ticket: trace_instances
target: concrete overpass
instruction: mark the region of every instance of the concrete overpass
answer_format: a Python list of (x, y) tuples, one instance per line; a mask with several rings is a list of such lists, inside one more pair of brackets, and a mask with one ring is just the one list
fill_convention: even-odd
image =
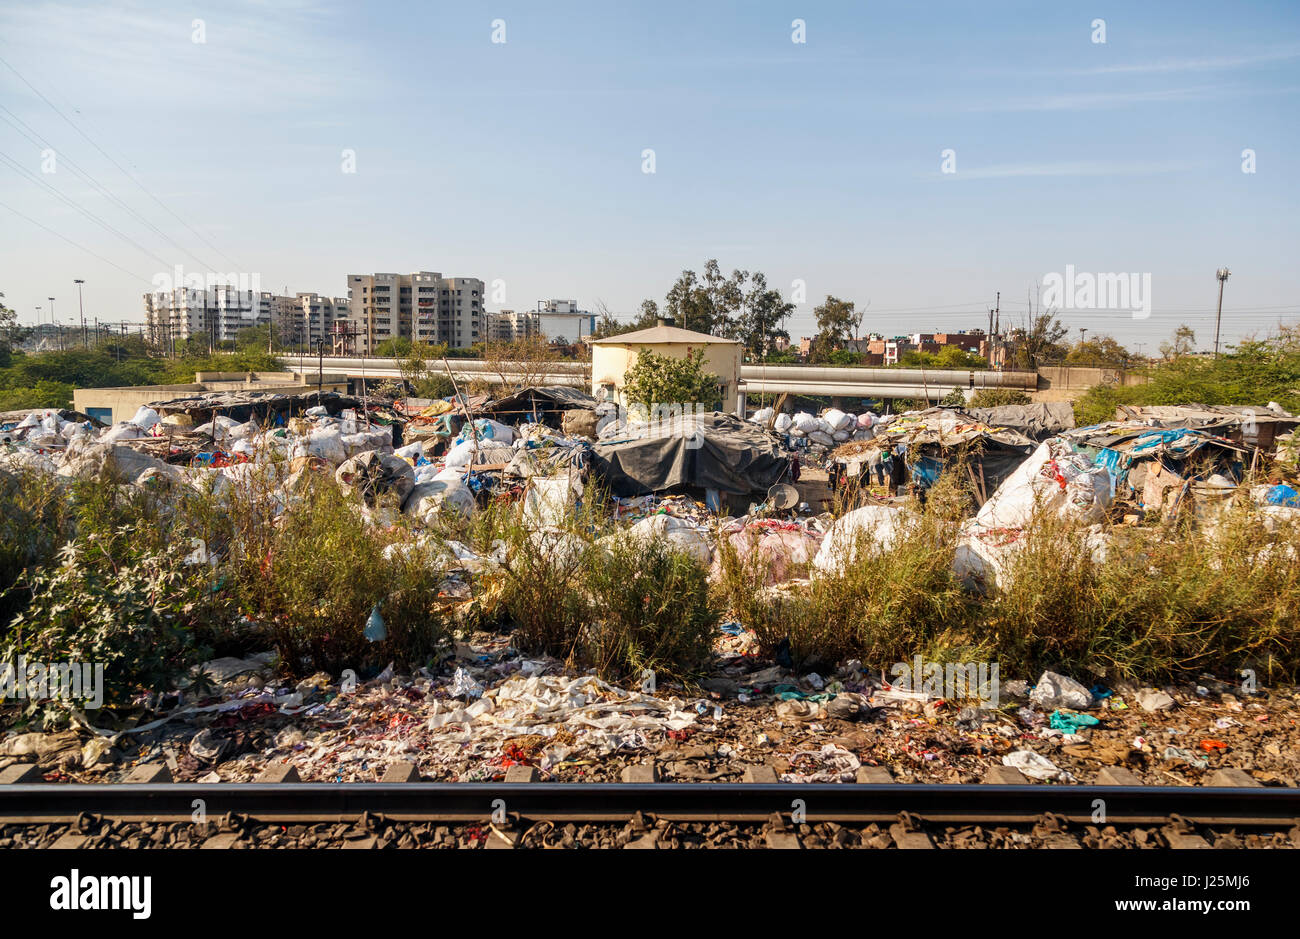
[[(796, 366), (759, 364), (741, 366), (741, 390), (747, 397), (761, 393), (881, 398), (925, 398), (936, 401), (955, 389), (1005, 388), (1033, 393), (1038, 386), (1038, 374), (1033, 371), (942, 370), (888, 368)], [(503, 374), (511, 381), (529, 380), (541, 384), (590, 388), (590, 363), (556, 362), (540, 366), (501, 364), (499, 368), (480, 359), (447, 359), (447, 363), (457, 382), (477, 379), (500, 384)], [(302, 355), (287, 354), (280, 356), (285, 365), (299, 373), (303, 382), (309, 385), (318, 371), (327, 376), (342, 373), (353, 379), (377, 380), (402, 377), (398, 359)], [(441, 361), (428, 364), (431, 371), (442, 372)]]

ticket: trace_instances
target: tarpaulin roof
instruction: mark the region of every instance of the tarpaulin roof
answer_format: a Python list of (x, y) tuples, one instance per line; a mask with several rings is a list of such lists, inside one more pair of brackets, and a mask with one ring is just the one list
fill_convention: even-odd
[(649, 424), (631, 424), (623, 428), (623, 434), (594, 445), (593, 468), (619, 496), (640, 495), (686, 485), (738, 495), (767, 490), (781, 479), (790, 463), (780, 445), (778, 436), (751, 423), (718, 411)]
[(580, 409), (595, 409), (599, 402), (593, 396), (576, 388), (560, 386), (551, 386), (545, 387), (534, 386), (523, 388), (495, 400), (486, 409), (493, 413), (529, 413), (533, 411)]
[[(363, 403), (361, 398), (341, 395), (336, 392), (288, 394), (266, 391), (231, 391), (202, 393), (150, 404), (161, 415), (184, 413), (194, 417), (206, 416), (210, 411), (241, 421), (271, 413), (291, 413), (319, 405), (324, 406), (331, 415), (348, 408), (360, 409)], [(372, 404), (386, 404), (385, 398), (372, 399)]]
[(996, 407), (967, 409), (965, 413), (988, 425), (1012, 429), (1038, 442), (1056, 434), (1075, 427), (1073, 407), (1069, 402), (1039, 402), (1025, 405), (1005, 405)]

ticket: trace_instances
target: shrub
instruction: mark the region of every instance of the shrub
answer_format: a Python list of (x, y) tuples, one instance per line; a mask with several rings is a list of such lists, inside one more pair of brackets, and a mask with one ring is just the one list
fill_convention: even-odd
[(1031, 403), (1031, 396), (1019, 390), (1007, 388), (981, 388), (972, 396), (967, 406), (973, 408), (988, 408), (1009, 405), (1025, 405)]
[(24, 607), (30, 596), (29, 590), (19, 583), (25, 570), (49, 564), (71, 532), (64, 489), (59, 479), (47, 473), (25, 469), (14, 473), (0, 470), (0, 635), (15, 613)]
[(0, 660), (13, 663), (20, 654), (39, 662), (70, 661), (104, 665), (105, 705), (126, 705), (135, 693), (166, 688), (170, 679), (204, 658), (207, 652), (198, 639), (203, 629), (224, 615), (224, 603), (214, 591), (207, 567), (186, 564), (181, 553), (140, 550), (131, 543), (135, 531), (126, 527), (110, 535), (69, 542), (59, 553), (59, 563), (30, 575), (31, 602), (26, 610), (13, 618)]
[(787, 639), (795, 664), (831, 664), (851, 656), (878, 663), (904, 660), (919, 652), (941, 660), (944, 648), (965, 648), (972, 642), (967, 629), (971, 603), (952, 571), (960, 511), (965, 499), (956, 473), (946, 473), (931, 490), (925, 507), (886, 552), (879, 549), (871, 532), (860, 532), (852, 553), (853, 561), (835, 573), (815, 578), (806, 589), (795, 592), (775, 590), (757, 592), (753, 585), (761, 582), (760, 572), (745, 570), (728, 544), (721, 543), (721, 589), (742, 622), (754, 629), (761, 646), (770, 653)]
[(576, 515), (570, 516), (562, 528), (531, 530), (522, 523), (518, 506), (499, 506), (488, 521), (482, 541), (503, 541), (507, 548), (502, 583), (502, 602), (507, 618), (515, 626), (514, 643), (521, 651), (553, 655), (568, 661), (580, 661), (583, 656), (579, 643), (583, 630), (591, 620), (592, 608), (584, 588), (586, 568), (594, 561), (591, 534)]
[[(403, 666), (425, 664), (447, 635), (447, 623), (439, 604), (439, 589), (445, 574), (419, 556), (385, 555), (385, 546), (407, 538), (403, 520), (386, 538), (365, 522), (359, 502), (343, 494), (329, 477), (312, 475), (302, 480), (289, 510), (272, 521), (274, 509), (266, 498), (242, 497), (231, 504), (236, 520), (236, 538), (229, 563), (243, 614), (260, 625), (276, 648), (288, 673), (376, 668), (392, 660)], [(386, 621), (388, 639), (371, 645), (362, 631), (375, 603)]]
[(596, 666), (603, 675), (614, 680), (640, 675), (646, 668), (669, 678), (683, 679), (701, 672), (712, 648), (721, 611), (710, 597), (706, 570), (694, 558), (673, 549), (664, 542), (616, 537), (609, 542), (608, 556), (601, 563), (590, 565), (586, 579), (594, 607), (594, 622), (584, 634), (584, 658)]

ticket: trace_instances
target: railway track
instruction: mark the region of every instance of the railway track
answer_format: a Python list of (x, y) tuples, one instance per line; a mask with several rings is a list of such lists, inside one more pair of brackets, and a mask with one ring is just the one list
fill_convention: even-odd
[(655, 846), (736, 841), (736, 846), (805, 847), (832, 844), (849, 847), (1019, 846), (1300, 847), (1300, 790), (1226, 787), (855, 784), (718, 784), (620, 783), (612, 784), (376, 782), (348, 784), (281, 782), (233, 784), (19, 784), (0, 787), (0, 833), (8, 846), (56, 847), (139, 846), (237, 847), (282, 846), (540, 846)]

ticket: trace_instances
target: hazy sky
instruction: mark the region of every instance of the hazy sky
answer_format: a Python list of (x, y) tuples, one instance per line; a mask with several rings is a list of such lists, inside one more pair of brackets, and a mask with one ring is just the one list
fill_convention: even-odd
[[(983, 325), (998, 290), (1005, 320), (1022, 321), (1028, 292), (1053, 271), (1151, 274), (1151, 313), (1065, 310), (1064, 320), (1151, 350), (1181, 322), (1194, 326), (1202, 349), (1212, 344), (1217, 267), (1229, 265), (1224, 334), (1231, 339), (1300, 318), (1300, 3), (910, 2), (405, 3), (373, 2), (78, 3), (0, 0), (0, 148), (0, 290), (26, 323), (54, 295), (60, 320), (76, 315), (75, 277), (84, 278), (87, 315), (138, 321), (154, 275), (172, 270), (259, 273), (263, 289), (346, 294), (346, 272), (431, 270), (504, 282), (506, 308), (554, 296), (630, 314), (646, 296), (660, 300), (679, 272), (716, 256), (725, 269), (761, 270), (786, 296), (801, 279), (808, 297), (787, 325), (793, 337), (813, 333), (812, 307), (829, 292), (869, 305), (864, 327), (889, 333)], [(1244, 149), (1255, 151), (1255, 173), (1242, 172)], [(804, 20), (806, 42), (792, 42), (794, 19)], [(506, 42), (493, 42), (493, 20), (504, 20)], [(654, 150), (654, 173), (643, 172), (645, 149)]]

